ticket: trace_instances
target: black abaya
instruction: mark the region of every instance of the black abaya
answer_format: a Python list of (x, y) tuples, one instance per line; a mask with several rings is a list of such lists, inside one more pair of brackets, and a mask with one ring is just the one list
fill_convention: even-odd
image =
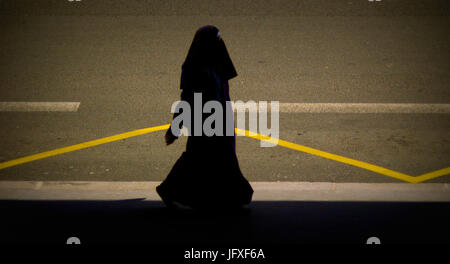
[[(226, 103), (230, 101), (228, 84), (228, 80), (237, 75), (224, 44), (221, 39), (217, 38), (218, 30), (212, 26), (207, 26), (198, 30), (182, 68), (181, 85), (182, 92), (181, 99), (189, 103), (191, 107), (191, 133), (187, 141), (186, 150), (177, 161), (165, 180), (156, 189), (165, 202), (175, 202), (192, 207), (234, 207), (250, 203), (253, 194), (253, 190), (249, 183), (244, 177), (240, 169), (235, 150), (234, 122), (226, 119)], [(221, 103), (223, 110), (223, 136), (206, 136), (202, 131), (200, 136), (195, 136), (193, 106), (194, 93), (202, 93), (203, 106), (208, 100), (215, 100)], [(233, 135), (226, 136), (226, 124), (232, 124)], [(203, 114), (202, 123), (207, 118), (209, 114)], [(209, 56), (204, 52), (215, 53)], [(227, 118), (233, 118), (232, 112)], [(171, 134), (171, 128), (167, 132)]]

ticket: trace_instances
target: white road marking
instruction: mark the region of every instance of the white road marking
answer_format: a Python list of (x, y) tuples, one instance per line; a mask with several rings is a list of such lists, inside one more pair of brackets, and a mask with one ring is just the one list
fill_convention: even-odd
[[(347, 113), (368, 114), (379, 113), (402, 114), (450, 114), (450, 104), (426, 104), (404, 103), (279, 103), (279, 112), (284, 113)], [(233, 105), (234, 111), (238, 109)], [(268, 111), (270, 111), (270, 107), (268, 105)]]
[[(323, 182), (250, 182), (254, 190), (253, 201), (394, 201), (423, 202), (441, 201), (450, 202), (450, 190), (446, 187), (447, 183), (422, 183), (418, 184), (402, 183), (345, 183)], [(84, 181), (43, 181), (40, 188), (36, 188), (36, 182), (28, 181), (0, 181), (0, 199), (35, 200), (113, 200), (142, 198), (153, 201), (161, 201), (154, 188), (162, 182), (157, 181), (139, 182), (106, 182)]]
[(80, 104), (80, 102), (0, 102), (0, 112), (77, 112)]

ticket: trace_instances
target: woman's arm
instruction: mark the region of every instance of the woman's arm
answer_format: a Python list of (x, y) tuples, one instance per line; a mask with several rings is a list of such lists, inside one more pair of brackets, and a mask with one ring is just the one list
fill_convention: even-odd
[[(190, 105), (191, 109), (191, 114), (194, 108), (194, 93), (201, 93), (203, 103), (209, 100), (214, 100), (216, 96), (215, 95), (215, 81), (207, 71), (202, 71), (190, 72), (186, 71), (182, 73), (181, 80), (181, 101), (185, 101)], [(165, 138), (167, 146), (171, 144), (178, 138), (179, 135), (173, 135), (171, 126), (166, 133)], [(178, 112), (173, 114), (173, 120), (182, 113)], [(181, 130), (183, 124), (181, 121), (179, 129)], [(191, 123), (195, 122), (191, 119)]]

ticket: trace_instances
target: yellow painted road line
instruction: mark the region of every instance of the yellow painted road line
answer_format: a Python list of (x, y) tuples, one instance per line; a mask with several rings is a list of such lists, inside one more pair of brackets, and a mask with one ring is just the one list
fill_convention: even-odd
[[(316, 149), (282, 140), (261, 135), (261, 134), (241, 129), (235, 128), (236, 134), (244, 135), (256, 139), (269, 142), (280, 146), (299, 151), (339, 162), (375, 172), (376, 173), (411, 183), (417, 183), (450, 174), (450, 167), (428, 173), (415, 177), (402, 173), (365, 162), (341, 156)], [(0, 163), (0, 170), (10, 167), (61, 154), (74, 151), (99, 145), (127, 138), (163, 130), (167, 130), (170, 126), (170, 124), (136, 130), (103, 138), (82, 143), (32, 155)]]
[(147, 128), (132, 131), (103, 138), (82, 143), (52, 150), (12, 160), (5, 162), (0, 163), (0, 169), (4, 169), (10, 167), (22, 164), (41, 159), (65, 153), (87, 148), (111, 142), (140, 135), (162, 130), (167, 130), (170, 126), (170, 124), (165, 125)]
[(417, 183), (425, 181), (436, 178), (442, 176), (450, 174), (450, 167), (448, 167), (443, 169), (442, 169), (424, 174), (414, 177), (414, 183)]
[(242, 135), (252, 138), (269, 142), (281, 146), (325, 158), (347, 164), (357, 167), (365, 169), (371, 171), (390, 177), (411, 183), (417, 183), (434, 178), (450, 174), (450, 167), (415, 177), (409, 175), (385, 168), (365, 162), (341, 156), (323, 151), (300, 145), (286, 141), (265, 136), (258, 133), (248, 131), (236, 128), (236, 133)]

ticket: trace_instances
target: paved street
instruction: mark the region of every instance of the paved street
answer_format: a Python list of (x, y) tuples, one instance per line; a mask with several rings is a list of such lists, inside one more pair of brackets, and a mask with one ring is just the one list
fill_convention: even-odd
[[(212, 24), (219, 28), (238, 73), (230, 82), (231, 100), (278, 101), (282, 104), (324, 103), (399, 104), (450, 105), (450, 3), (443, 0), (407, 0), (373, 2), (360, 0), (333, 0), (193, 1), (83, 0), (78, 2), (62, 0), (1, 0), (0, 8), (0, 102), (72, 102), (66, 110), (40, 112), (24, 110), (16, 111), (0, 110), (0, 181), (84, 181), (103, 182), (114, 181), (155, 182), (162, 181), (185, 148), (186, 138), (181, 138), (171, 146), (165, 147), (163, 130), (143, 134), (2, 168), (8, 162), (20, 158), (140, 129), (164, 125), (171, 122), (170, 106), (181, 96), (179, 86), (181, 67), (194, 34), (201, 25)], [(259, 140), (241, 136), (237, 136), (237, 154), (243, 175), (252, 182), (398, 183), (422, 175), (420, 183), (450, 183), (450, 113), (308, 113), (284, 111), (280, 113), (280, 140), (297, 144), (295, 148), (282, 147), (261, 148)], [(333, 154), (339, 158), (313, 154), (315, 150)], [(4, 210), (16, 210), (13, 204), (0, 203)], [(447, 205), (433, 206), (433, 216)], [(360, 167), (349, 164), (348, 159), (362, 162)], [(420, 208), (420, 203), (399, 208)], [(25, 201), (20, 206), (31, 206)], [(390, 241), (401, 241), (397, 236)]]
[[(170, 123), (170, 106), (179, 96), (180, 67), (196, 29), (205, 24), (213, 24), (220, 28), (240, 76), (230, 82), (232, 100), (277, 100), (281, 103), (423, 103), (450, 104), (450, 38), (448, 4), (444, 1), (408, 1), (408, 5), (386, 0), (379, 3), (338, 1), (285, 1), (274, 8), (274, 1), (264, 1), (256, 6), (249, 1), (231, 1), (202, 9), (178, 7), (154, 2), (145, 8), (142, 1), (94, 1), (70, 2), (60, 1), (2, 1), (1, 9), (0, 66), (0, 101), (51, 102), (80, 102), (78, 112), (1, 112), (0, 162), (142, 128)], [(450, 153), (450, 114), (333, 114), (280, 113), (280, 139), (366, 162), (414, 176), (449, 167)], [(184, 138), (171, 147), (164, 147), (162, 131), (148, 134), (0, 170), (0, 180), (162, 180), (184, 148)], [(395, 182), (399, 180), (345, 164), (281, 147), (263, 148), (253, 139), (238, 137), (238, 155), (244, 175), (252, 181)], [(431, 182), (449, 182), (450, 176), (441, 176)], [(235, 5), (242, 8), (230, 10)]]

